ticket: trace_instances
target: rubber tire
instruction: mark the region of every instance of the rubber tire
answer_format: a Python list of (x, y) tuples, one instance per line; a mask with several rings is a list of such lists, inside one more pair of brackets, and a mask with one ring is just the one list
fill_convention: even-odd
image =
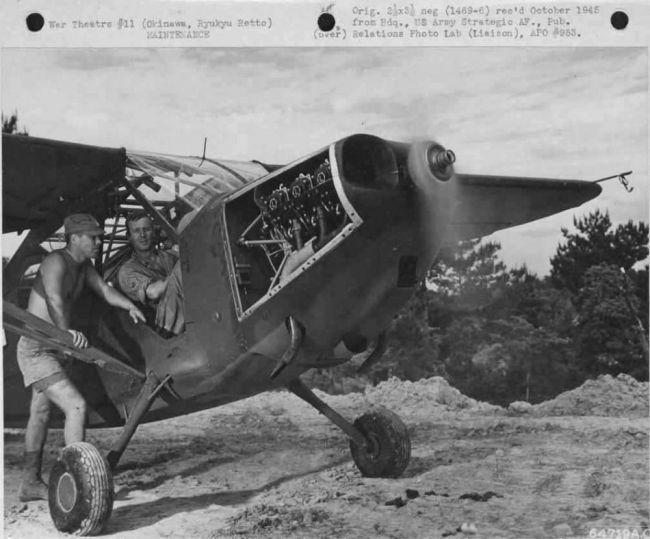
[[(97, 448), (87, 442), (77, 442), (65, 447), (62, 454), (53, 467), (50, 474), (48, 492), (48, 499), (50, 514), (55, 526), (59, 531), (81, 535), (96, 535), (103, 531), (112, 511), (114, 495), (112, 474), (108, 464)], [(69, 487), (74, 483), (74, 489), (67, 489), (66, 506), (62, 505), (60, 494), (66, 497), (66, 491), (59, 492), (59, 486), (61, 482)], [(71, 498), (70, 491), (74, 494)], [(66, 474), (66, 478), (61, 479)]]
[(354, 426), (371, 442), (371, 450), (367, 451), (350, 439), (350, 450), (353, 460), (363, 476), (368, 477), (394, 478), (400, 476), (409, 464), (411, 453), (411, 445), (409, 433), (407, 428), (398, 415), (383, 407), (377, 407), (354, 420)]

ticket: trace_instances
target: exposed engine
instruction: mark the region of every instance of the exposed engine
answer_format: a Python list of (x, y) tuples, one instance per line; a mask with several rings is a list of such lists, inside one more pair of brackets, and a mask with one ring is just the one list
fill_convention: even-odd
[(337, 192), (327, 149), (318, 153), (277, 171), (264, 178), (254, 189), (248, 190), (227, 204), (226, 211), (235, 276), (240, 294), (242, 310), (246, 310), (275, 286), (284, 282), (311, 257), (330, 242), (350, 221)]
[(259, 186), (255, 191), (254, 197), (261, 214), (261, 224), (257, 240), (285, 240), (295, 249), (301, 249), (305, 243), (316, 237), (319, 244), (324, 241), (329, 232), (338, 228), (344, 223), (345, 214), (334, 188), (329, 160), (325, 159), (313, 172), (301, 172), (292, 179), (285, 178), (281, 183), (271, 182)]

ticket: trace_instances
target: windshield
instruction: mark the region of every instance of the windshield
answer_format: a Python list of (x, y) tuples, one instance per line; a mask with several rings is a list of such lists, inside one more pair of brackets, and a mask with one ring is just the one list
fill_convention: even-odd
[[(137, 188), (144, 185), (150, 188), (144, 195), (152, 201), (174, 200), (178, 199), (194, 210), (199, 209), (216, 195), (226, 195), (269, 172), (261, 165), (254, 162), (215, 160), (206, 158), (173, 156), (143, 152), (135, 152), (127, 150), (127, 167), (135, 173), (126, 177)], [(143, 178), (137, 171), (144, 173), (147, 177)]]

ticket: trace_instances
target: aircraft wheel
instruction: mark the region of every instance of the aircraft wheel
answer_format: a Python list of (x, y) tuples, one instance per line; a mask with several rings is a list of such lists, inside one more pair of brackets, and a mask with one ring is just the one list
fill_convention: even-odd
[(85, 442), (78, 442), (65, 447), (60, 458), (53, 467), (49, 479), (48, 498), (50, 513), (55, 526), (59, 531), (81, 535), (95, 535), (102, 532), (111, 514), (113, 503), (113, 479), (111, 471), (105, 459), (93, 445)]
[(354, 425), (365, 437), (368, 442), (367, 450), (359, 446), (352, 440), (350, 440), (350, 449), (354, 462), (364, 477), (397, 477), (401, 475), (410, 461), (411, 449), (410, 437), (406, 426), (396, 414), (382, 407), (378, 407), (354, 420)]

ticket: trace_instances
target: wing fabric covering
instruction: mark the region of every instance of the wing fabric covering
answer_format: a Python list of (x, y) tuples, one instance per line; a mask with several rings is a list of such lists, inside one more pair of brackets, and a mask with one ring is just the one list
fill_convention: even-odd
[(107, 207), (106, 196), (109, 188), (118, 183), (124, 175), (126, 158), (124, 150), (85, 145), (26, 136), (2, 134), (3, 219), (3, 233), (19, 231), (36, 228), (45, 223), (55, 221), (60, 223), (67, 214), (76, 211), (92, 212), (100, 220), (106, 215)]
[(498, 230), (515, 226), (540, 219), (580, 205), (597, 196), (601, 191), (601, 186), (592, 182), (577, 180), (563, 180), (516, 177), (457, 174), (457, 202), (448, 237), (452, 240), (464, 240), (488, 235)]
[(185, 185), (198, 185), (187, 192), (183, 194), (183, 198), (194, 208), (202, 207), (209, 199), (216, 195), (226, 195), (242, 187), (248, 183), (269, 173), (261, 164), (253, 162), (222, 160), (194, 157), (185, 157), (133, 151), (127, 150), (128, 166), (141, 171), (155, 178), (162, 178), (172, 181), (182, 179)]

